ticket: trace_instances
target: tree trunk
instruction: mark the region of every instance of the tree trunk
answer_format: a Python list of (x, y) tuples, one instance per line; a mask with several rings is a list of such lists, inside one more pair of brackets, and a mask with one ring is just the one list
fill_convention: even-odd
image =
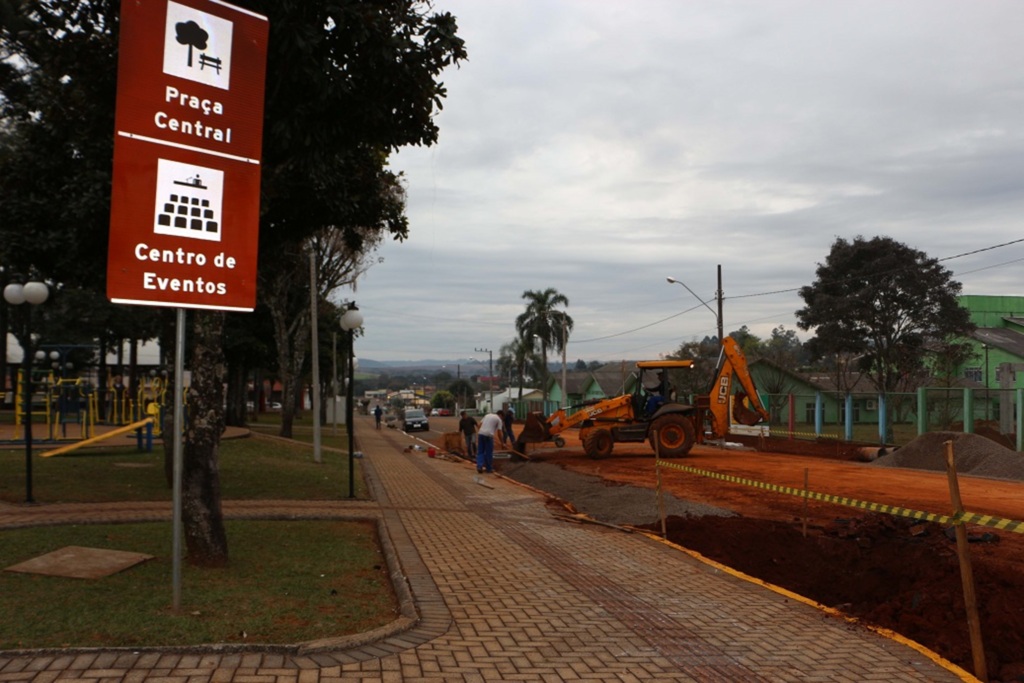
[(227, 366), (227, 394), (225, 419), (228, 426), (245, 426), (247, 422), (248, 411), (247, 407), (248, 395), (248, 369), (242, 361), (229, 362)]
[(194, 566), (217, 567), (225, 566), (228, 561), (228, 549), (221, 504), (218, 457), (220, 437), (224, 426), (223, 393), (223, 375), (224, 371), (223, 344), (224, 314), (220, 312), (197, 311), (194, 315), (192, 366), (192, 377), (187, 403), (188, 415), (184, 440), (182, 496), (182, 515), (188, 560)]
[(282, 388), (281, 405), (281, 427), (279, 435), (286, 438), (291, 438), (293, 433), (293, 423), (301, 397), (302, 380), (301, 373), (306, 354), (305, 350), (309, 337), (309, 319), (308, 308), (289, 320), (287, 311), (280, 307), (271, 306), (271, 312), (275, 333), (275, 340), (278, 352), (278, 369)]
[[(100, 422), (106, 422), (107, 418), (107, 410), (109, 397), (108, 392), (107, 344), (105, 340), (101, 339), (99, 345), (98, 355), (99, 365), (97, 379), (97, 387), (96, 392), (98, 395), (97, 407), (98, 413), (97, 417)], [(1, 329), (7, 330), (6, 326)]]

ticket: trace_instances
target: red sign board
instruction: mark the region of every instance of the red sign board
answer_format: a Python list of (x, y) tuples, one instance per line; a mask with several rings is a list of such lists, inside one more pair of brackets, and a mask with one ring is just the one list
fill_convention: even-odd
[(109, 300), (119, 303), (249, 311), (255, 306), (264, 80), (268, 26), (266, 18), (217, 0), (123, 0), (121, 14), (107, 290)]

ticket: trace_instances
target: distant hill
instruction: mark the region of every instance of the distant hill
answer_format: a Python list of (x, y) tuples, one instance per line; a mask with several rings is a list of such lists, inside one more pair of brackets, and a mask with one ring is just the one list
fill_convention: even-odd
[(363, 371), (377, 371), (382, 372), (392, 369), (404, 372), (423, 370), (424, 371), (438, 372), (444, 370), (455, 374), (459, 365), (464, 370), (472, 369), (472, 374), (480, 374), (481, 370), (486, 372), (488, 364), (470, 360), (435, 360), (427, 359), (423, 360), (379, 361), (371, 359), (358, 358), (359, 368)]

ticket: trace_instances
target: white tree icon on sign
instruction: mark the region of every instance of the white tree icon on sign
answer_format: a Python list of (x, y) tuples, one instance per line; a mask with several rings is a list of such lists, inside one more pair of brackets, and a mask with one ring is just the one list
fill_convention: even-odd
[(165, 27), (163, 69), (165, 73), (227, 90), (230, 84), (230, 59), (233, 36), (233, 23), (169, 0)]

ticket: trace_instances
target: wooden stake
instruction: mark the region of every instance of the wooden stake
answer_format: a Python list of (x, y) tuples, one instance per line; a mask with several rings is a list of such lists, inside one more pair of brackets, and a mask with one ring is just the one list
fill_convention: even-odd
[(809, 488), (809, 468), (805, 468), (804, 475), (804, 485), (803, 508), (803, 517), (802, 530), (803, 538), (806, 538), (807, 534), (808, 516), (808, 499), (807, 495)]
[(654, 430), (653, 434), (654, 438), (654, 442), (656, 470), (656, 491), (661, 527), (662, 537), (667, 539), (667, 527), (662, 487), (661, 471), (660, 464), (660, 447), (658, 435), (658, 431)]
[(978, 613), (972, 567), (970, 558), (966, 527), (960, 519), (964, 511), (960, 495), (953, 451), (953, 441), (945, 441), (947, 472), (953, 513), (957, 520), (954, 526), (970, 637), (975, 676), (983, 682), (988, 682), (986, 662)]

